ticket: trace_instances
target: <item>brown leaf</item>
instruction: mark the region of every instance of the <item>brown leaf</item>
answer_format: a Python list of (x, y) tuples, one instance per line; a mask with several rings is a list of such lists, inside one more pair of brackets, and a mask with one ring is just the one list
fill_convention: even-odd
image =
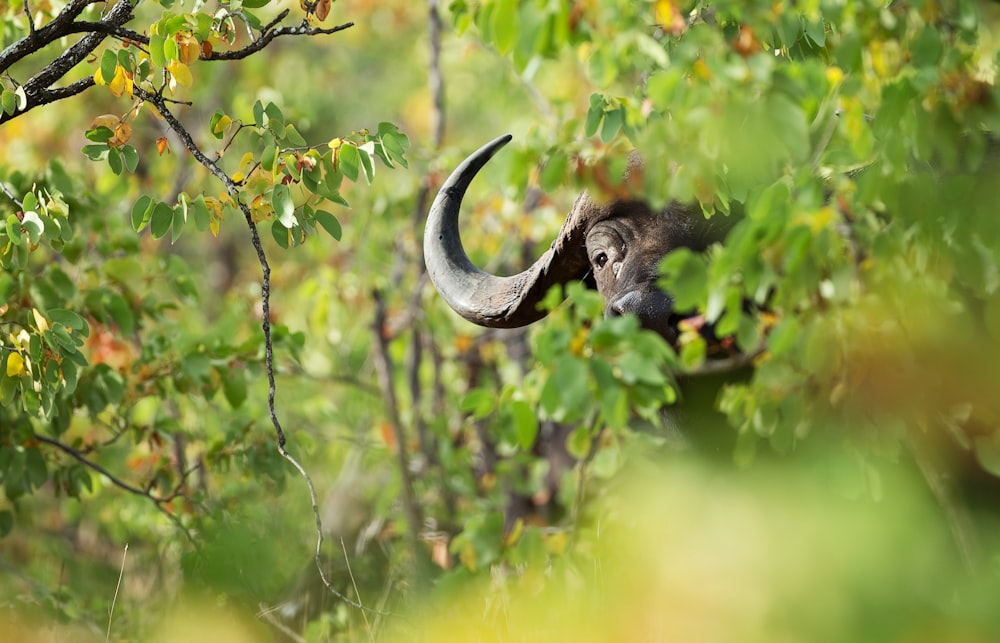
[(332, 1), (330, 0), (317, 0), (314, 10), (314, 13), (318, 20), (323, 21), (328, 17), (331, 9)]

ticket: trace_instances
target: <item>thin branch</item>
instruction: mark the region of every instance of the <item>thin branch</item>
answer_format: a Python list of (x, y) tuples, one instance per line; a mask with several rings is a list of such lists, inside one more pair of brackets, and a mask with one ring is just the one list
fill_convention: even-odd
[(353, 21), (329, 28), (322, 28), (310, 27), (305, 21), (301, 25), (292, 27), (282, 27), (263, 32), (260, 37), (241, 49), (220, 52), (214, 51), (208, 56), (202, 55), (202, 60), (210, 61), (237, 60), (245, 58), (261, 50), (276, 38), (284, 36), (309, 36), (333, 34), (347, 29), (354, 26)]
[(39, 442), (55, 447), (78, 461), (85, 466), (97, 472), (105, 477), (115, 486), (134, 494), (148, 499), (184, 533), (192, 543), (196, 542), (192, 534), (174, 514), (167, 510), (165, 504), (177, 496), (177, 494), (172, 494), (168, 497), (157, 496), (148, 491), (134, 486), (120, 479), (98, 463), (88, 459), (80, 452), (74, 448), (59, 441), (39, 434), (34, 433), (33, 438)]
[(375, 305), (375, 315), (372, 326), (372, 330), (375, 341), (375, 366), (386, 403), (387, 414), (396, 444), (397, 465), (400, 471), (404, 514), (408, 525), (407, 533), (417, 584), (422, 584), (428, 578), (425, 559), (421, 551), (420, 535), (422, 526), (419, 507), (416, 501), (406, 442), (392, 379), (392, 368), (387, 339), (384, 330), (386, 326), (386, 309), (384, 299), (380, 291), (376, 290), (372, 294)]
[(76, 33), (100, 33), (121, 39), (143, 44), (148, 45), (150, 41), (150, 37), (133, 30), (103, 22), (83, 21), (76, 21), (70, 26), (67, 33), (71, 34)]
[[(57, 40), (67, 33), (68, 28), (90, 3), (89, 0), (71, 0), (53, 20), (39, 30), (30, 29), (28, 35), (12, 43), (0, 51), (0, 71), (6, 70), (13, 64), (27, 56), (34, 53), (43, 47)], [(25, 9), (31, 22), (30, 13), (25, 1)]]
[(263, 604), (259, 604), (258, 616), (277, 629), (283, 634), (296, 643), (307, 643), (307, 639), (301, 636), (275, 617), (273, 613), (273, 608), (269, 608)]
[[(50, 86), (61, 78), (93, 52), (109, 36), (103, 33), (91, 31), (44, 67), (23, 85), (27, 103), (23, 109), (12, 114), (0, 113), (0, 124), (18, 117), (39, 106), (77, 94), (94, 85), (93, 79), (89, 77), (73, 83), (63, 90), (49, 90)], [(0, 71), (4, 71), (13, 63), (36, 52), (44, 46), (68, 34), (73, 25), (72, 21), (88, 2), (79, 0), (71, 3), (52, 23), (16, 42), (0, 53)], [(129, 0), (118, 0), (101, 22), (110, 29), (119, 27), (134, 18), (133, 7)], [(78, 10), (66, 18), (71, 7)]]
[[(349, 576), (354, 590), (360, 604), (362, 599), (350, 564), (350, 560), (347, 552), (343, 537), (341, 537), (340, 541)], [(361, 612), (367, 628), (370, 640), (374, 640), (371, 624), (368, 619), (367, 612), (363, 610)]]
[(4, 182), (0, 182), (0, 190), (12, 201), (21, 209), (23, 210), (23, 202), (16, 197), (11, 189)]
[(23, 3), (24, 12), (29, 26), (29, 37), (34, 35), (36, 31), (34, 20), (31, 14), (30, 8), (28, 2), (28, 0), (24, 0)]
[(122, 561), (120, 569), (120, 573), (109, 612), (109, 618), (106, 636), (106, 643), (110, 640), (110, 635), (112, 624), (114, 609), (124, 573), (126, 559), (127, 555), (128, 545), (126, 542), (124, 549)]
[(369, 609), (347, 597), (335, 589), (327, 578), (323, 570), (321, 555), (323, 542), (323, 529), (321, 515), (314, 483), (304, 467), (285, 449), (286, 437), (276, 413), (275, 401), (276, 387), (270, 314), (270, 280), (271, 270), (255, 223), (248, 205), (238, 200), (239, 187), (216, 162), (206, 156), (194, 141), (190, 134), (169, 109), (163, 96), (136, 88), (136, 95), (152, 104), (170, 128), (197, 161), (224, 184), (228, 193), (234, 197), (243, 213), (251, 234), (251, 241), (256, 253), (262, 271), (261, 292), (262, 326), (265, 351), (265, 364), (268, 382), (268, 412), (277, 437), (277, 449), (280, 455), (293, 466), (306, 483), (310, 497), (317, 537), (315, 555), (315, 561), (321, 580), (328, 591), (347, 603), (362, 610)]
[(437, 0), (428, 0), (428, 7), (429, 47), (430, 51), (428, 83), (433, 101), (433, 108), (431, 116), (433, 137), (432, 144), (434, 150), (439, 149), (444, 139), (446, 119), (444, 101), (445, 93), (443, 76), (440, 63), (441, 39), (442, 23)]

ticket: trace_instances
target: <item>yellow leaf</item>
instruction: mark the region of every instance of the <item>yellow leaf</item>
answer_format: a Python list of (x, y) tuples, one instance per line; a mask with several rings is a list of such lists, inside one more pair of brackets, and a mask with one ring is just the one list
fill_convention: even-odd
[(124, 122), (120, 122), (113, 128), (114, 136), (108, 142), (109, 147), (121, 147), (129, 140), (132, 134), (132, 126)]
[(109, 84), (109, 88), (114, 96), (119, 97), (125, 93), (126, 85), (126, 76), (124, 68), (119, 64), (116, 68), (114, 77)]
[(41, 313), (35, 308), (33, 308), (32, 311), (36, 326), (38, 328), (39, 332), (43, 333), (49, 329), (47, 321)]
[(210, 221), (210, 228), (213, 236), (218, 237), (220, 226), (220, 220), (214, 217), (212, 217)]
[(220, 134), (225, 132), (229, 128), (233, 121), (231, 117), (225, 114), (220, 117), (215, 126), (212, 133)]
[(664, 30), (676, 36), (684, 32), (686, 28), (686, 23), (676, 2), (672, 0), (657, 0), (655, 4), (655, 15), (656, 21)]
[(6, 366), (6, 375), (9, 377), (16, 377), (24, 373), (25, 374), (24, 361), (19, 353), (14, 352), (9, 355)]
[(93, 76), (96, 85), (103, 86), (107, 84), (103, 77), (100, 67), (95, 72)]
[(336, 150), (343, 144), (343, 140), (338, 137), (331, 140), (328, 145), (331, 149)]
[(197, 40), (190, 32), (180, 32), (175, 35), (175, 39), (178, 50), (178, 58), (181, 63), (185, 64), (189, 64), (195, 61), (200, 57), (201, 49)]
[(185, 87), (190, 87), (193, 83), (193, 79), (188, 66), (178, 60), (173, 60), (168, 64), (167, 68), (177, 85)]
[(102, 126), (112, 130), (121, 122), (118, 116), (111, 114), (105, 114), (94, 118), (89, 129), (95, 129)]
[(545, 546), (547, 551), (554, 555), (561, 555), (566, 552), (569, 544), (569, 535), (565, 532), (555, 532), (545, 538)]
[(253, 222), (258, 223), (264, 220), (272, 218), (273, 213), (273, 209), (270, 203), (262, 196), (258, 196), (251, 202), (251, 213)]

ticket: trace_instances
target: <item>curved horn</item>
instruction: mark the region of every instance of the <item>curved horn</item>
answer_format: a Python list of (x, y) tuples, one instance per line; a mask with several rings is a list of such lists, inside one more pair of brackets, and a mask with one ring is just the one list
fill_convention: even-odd
[[(570, 224), (578, 218), (570, 216), (556, 241), (530, 268), (513, 276), (501, 277), (484, 272), (471, 263), (459, 238), (458, 219), (462, 199), (470, 182), (491, 157), (512, 139), (511, 135), (504, 135), (485, 145), (462, 162), (444, 183), (430, 209), (424, 235), (424, 253), (427, 269), (433, 283), (451, 308), (467, 320), (481, 326), (508, 328), (525, 326), (544, 317), (546, 313), (536, 308), (551, 286), (582, 278), (589, 268), (584, 245), (584, 232), (580, 224)], [(574, 209), (578, 209), (583, 197)]]

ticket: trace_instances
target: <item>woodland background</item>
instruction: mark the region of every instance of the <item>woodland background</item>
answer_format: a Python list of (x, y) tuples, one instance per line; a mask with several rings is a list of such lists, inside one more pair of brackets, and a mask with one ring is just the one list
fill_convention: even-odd
[[(80, 37), (71, 34), (0, 69), (0, 213), (0, 606), (4, 630), (32, 640), (250, 640), (485, 639), (863, 641), (994, 640), (997, 630), (1000, 337), (1000, 189), (991, 133), (1000, 128), (996, 77), (1000, 7), (988, 1), (651, 2), (559, 0), (265, 2), (141, 2), (125, 27), (147, 38), (108, 37), (59, 83), (96, 82), (80, 94), (28, 109), (24, 83)], [(631, 148), (645, 159), (643, 198), (700, 202), (707, 216), (743, 216), (726, 244), (704, 257), (680, 250), (663, 262), (664, 284), (684, 307), (696, 308), (743, 352), (759, 351), (752, 377), (729, 382), (717, 402), (720, 417), (688, 427), (684, 449), (662, 425), (662, 409), (677, 402), (676, 376), (706, 368), (706, 345), (696, 331), (683, 334), (677, 352), (627, 319), (603, 320), (599, 297), (576, 284), (546, 319), (524, 331), (488, 331), (470, 326), (448, 310), (423, 274), (422, 221), (438, 184), (466, 154), (507, 131), (515, 136), (471, 188), (462, 221), (473, 261), (495, 272), (519, 270), (548, 246), (581, 188), (613, 196)], [(0, 4), (0, 62), (68, 5), (30, 1)], [(211, 62), (212, 53), (240, 49), (287, 8), (286, 25), (353, 26), (327, 34), (281, 36), (239, 61)], [(316, 570), (317, 529), (306, 481), (280, 450), (268, 402), (270, 370), (287, 452), (315, 483), (327, 588)], [(250, 222), (270, 266), (266, 305)], [(218, 161), (227, 181), (205, 170), (188, 146)], [(94, 3), (80, 18), (95, 23), (109, 7)], [(267, 310), (273, 358), (269, 369), (262, 323)]]

